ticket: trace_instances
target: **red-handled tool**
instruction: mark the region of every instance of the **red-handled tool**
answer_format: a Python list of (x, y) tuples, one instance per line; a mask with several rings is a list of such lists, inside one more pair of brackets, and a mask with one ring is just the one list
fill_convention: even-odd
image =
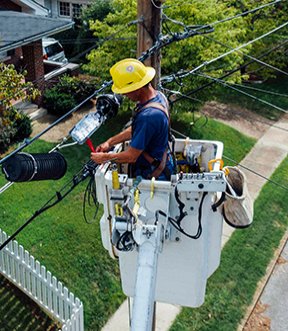
[(92, 142), (90, 138), (89, 137), (86, 141), (86, 143), (89, 147), (92, 152), (95, 153), (95, 149)]

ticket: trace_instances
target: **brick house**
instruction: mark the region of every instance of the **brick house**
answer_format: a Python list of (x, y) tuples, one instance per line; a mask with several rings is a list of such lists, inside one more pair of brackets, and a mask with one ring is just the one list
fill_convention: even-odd
[(27, 69), (26, 80), (34, 82), (41, 91), (44, 87), (44, 69), (42, 43), (42, 38), (47, 37), (71, 28), (74, 24), (71, 19), (60, 19), (50, 17), (50, 11), (44, 6), (33, 0), (0, 0), (0, 62), (15, 64), (16, 69)]

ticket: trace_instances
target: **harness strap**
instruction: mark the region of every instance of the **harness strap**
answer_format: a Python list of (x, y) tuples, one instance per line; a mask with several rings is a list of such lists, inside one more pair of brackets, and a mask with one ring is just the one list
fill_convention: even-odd
[[(145, 151), (142, 152), (142, 154), (147, 161), (152, 165), (156, 167), (156, 168), (149, 176), (149, 177), (153, 177), (158, 178), (165, 169), (166, 165), (168, 149), (166, 149), (163, 154), (161, 161), (157, 160), (152, 157)], [(169, 121), (169, 132), (170, 130), (170, 115), (167, 108), (163, 106), (160, 102), (151, 102), (142, 107), (141, 110), (147, 108), (155, 108), (161, 110), (167, 117)], [(165, 96), (165, 100), (167, 104), (166, 98)], [(166, 172), (165, 175), (167, 176)], [(167, 171), (169, 171), (168, 168)]]
[[(158, 166), (149, 176), (151, 178), (155, 177), (157, 179), (165, 169), (166, 168), (167, 152), (167, 148), (164, 153), (161, 161)], [(171, 173), (167, 174), (167, 172), (165, 172), (165, 175), (169, 178), (171, 175)], [(167, 171), (169, 171), (168, 168)]]
[(160, 110), (165, 113), (165, 114), (169, 120), (169, 125), (170, 123), (170, 115), (167, 108), (163, 106), (160, 102), (151, 102), (147, 104), (140, 109), (143, 110), (141, 109), (151, 108), (155, 108)]

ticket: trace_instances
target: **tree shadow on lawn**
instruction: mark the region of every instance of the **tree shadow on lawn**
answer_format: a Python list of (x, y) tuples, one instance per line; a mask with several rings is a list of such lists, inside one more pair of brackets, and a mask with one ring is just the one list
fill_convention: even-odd
[(32, 300), (16, 287), (8, 281), (0, 274), (0, 331), (14, 331), (18, 330), (25, 331), (57, 331), (61, 326), (49, 318)]

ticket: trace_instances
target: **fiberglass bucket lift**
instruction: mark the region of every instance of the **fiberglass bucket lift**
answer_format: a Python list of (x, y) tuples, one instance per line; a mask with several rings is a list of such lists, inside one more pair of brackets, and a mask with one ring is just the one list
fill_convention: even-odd
[[(98, 167), (95, 176), (98, 200), (104, 205), (104, 213), (100, 221), (102, 242), (112, 258), (119, 258), (122, 287), (125, 294), (133, 299), (131, 331), (147, 331), (152, 329), (152, 323), (154, 302), (157, 301), (191, 307), (197, 307), (203, 304), (207, 280), (220, 265), (222, 226), (222, 215), (220, 210), (213, 211), (212, 206), (220, 197), (226, 186), (224, 174), (220, 169), (220, 161), (223, 151), (223, 143), (216, 141), (210, 141), (183, 139), (176, 139), (175, 149), (178, 165), (178, 173), (172, 176), (171, 181), (143, 180), (139, 178), (129, 178), (125, 169), (118, 165), (107, 163)], [(124, 145), (120, 144), (113, 151), (119, 152), (123, 150)], [(195, 167), (197, 161), (198, 172), (191, 172)], [(217, 161), (211, 165), (211, 160)]]

